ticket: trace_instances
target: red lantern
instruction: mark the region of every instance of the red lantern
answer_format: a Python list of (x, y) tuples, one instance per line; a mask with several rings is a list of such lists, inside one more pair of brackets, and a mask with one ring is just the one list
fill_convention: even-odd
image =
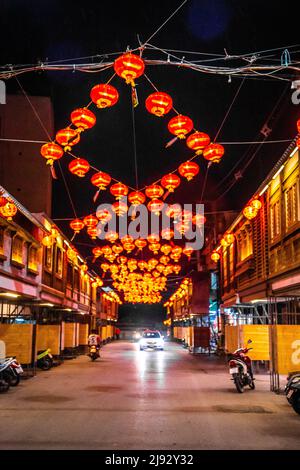
[(135, 242), (136, 247), (140, 250), (141, 250), (145, 247), (147, 246), (147, 241), (143, 239), (137, 239)]
[(0, 207), (2, 207), (6, 205), (8, 201), (7, 198), (6, 198), (2, 196), (0, 196)]
[(161, 211), (162, 211), (164, 206), (164, 202), (158, 199), (153, 199), (148, 203), (147, 207), (149, 211), (155, 213), (156, 215), (160, 215)]
[(145, 65), (143, 60), (138, 56), (129, 52), (117, 58), (114, 63), (114, 69), (117, 75), (125, 79), (126, 83), (134, 86), (134, 80), (139, 77), (144, 73)]
[(112, 209), (116, 214), (117, 216), (122, 217), (127, 213), (128, 209), (128, 208), (127, 204), (121, 201), (118, 201), (112, 204)]
[(206, 220), (207, 220), (205, 216), (201, 214), (196, 214), (193, 218), (192, 220), (194, 225), (199, 226), (201, 226), (205, 224)]
[(197, 131), (189, 136), (187, 139), (186, 143), (188, 147), (195, 151), (197, 155), (201, 154), (205, 147), (206, 148), (210, 143), (210, 137), (206, 134), (202, 132)]
[(96, 104), (98, 108), (103, 108), (110, 107), (116, 104), (119, 98), (119, 95), (117, 89), (112, 86), (108, 84), (100, 84), (93, 87), (90, 93), (90, 96), (93, 102)]
[(163, 188), (161, 186), (154, 184), (146, 188), (145, 192), (147, 197), (148, 197), (151, 199), (159, 198), (163, 196), (164, 192)]
[(184, 252), (182, 253), (188, 257), (188, 258), (189, 260), (194, 250), (191, 246), (187, 245), (186, 245), (182, 252)]
[(112, 215), (108, 209), (100, 209), (96, 212), (96, 216), (101, 223), (102, 224), (106, 224), (110, 219), (111, 221)]
[(164, 176), (161, 181), (161, 185), (165, 188), (170, 192), (174, 192), (174, 191), (180, 184), (180, 178), (175, 174), (168, 174)]
[(87, 232), (91, 239), (96, 239), (99, 234), (100, 236), (101, 230), (99, 229), (95, 226), (91, 226), (87, 228)]
[(193, 129), (193, 122), (189, 117), (185, 116), (179, 114), (171, 119), (168, 124), (168, 129), (172, 134), (181, 139), (184, 139), (189, 132)]
[(15, 216), (17, 212), (17, 208), (15, 204), (11, 202), (7, 201), (6, 204), (0, 207), (0, 215), (5, 218), (9, 221), (11, 221), (14, 216)]
[(111, 194), (118, 200), (122, 198), (123, 197), (127, 196), (128, 192), (128, 187), (122, 183), (119, 182), (111, 186), (110, 189)]
[(98, 218), (93, 215), (87, 215), (83, 220), (85, 226), (90, 227), (95, 227), (98, 223)]
[(70, 227), (75, 233), (79, 233), (84, 227), (85, 225), (83, 221), (79, 219), (73, 219), (70, 223)]
[(146, 107), (147, 110), (151, 113), (159, 117), (166, 115), (172, 108), (173, 106), (173, 102), (171, 97), (167, 94), (163, 92), (155, 92), (148, 96), (145, 103)]
[(74, 125), (78, 128), (78, 132), (81, 132), (85, 130), (90, 129), (94, 126), (96, 122), (96, 118), (95, 114), (88, 109), (86, 108), (78, 108), (71, 113), (71, 120), (73, 124)]
[(80, 140), (80, 136), (77, 130), (68, 127), (58, 131), (56, 134), (56, 142), (64, 147), (64, 151), (70, 151), (72, 146), (76, 145)]
[(102, 255), (102, 248), (100, 247), (97, 247), (93, 248), (92, 252), (95, 258), (97, 258)]
[(212, 262), (213, 260), (216, 264), (220, 259), (220, 255), (217, 251), (213, 251), (211, 255)]
[(79, 177), (84, 177), (89, 170), (90, 168), (88, 161), (82, 158), (76, 158), (70, 162), (69, 167), (69, 171)]
[(180, 204), (172, 204), (167, 207), (166, 212), (167, 217), (177, 219), (180, 215), (181, 217), (182, 209), (180, 205)]
[(110, 231), (105, 235), (105, 239), (112, 243), (114, 243), (119, 237), (118, 233), (113, 231)]
[(171, 240), (174, 236), (174, 231), (171, 229), (166, 228), (161, 231), (161, 238), (167, 240)]
[(57, 144), (50, 142), (52, 143), (47, 143), (42, 146), (40, 151), (42, 156), (47, 159), (47, 164), (53, 165), (53, 162), (59, 159), (63, 156), (64, 153), (62, 148)]
[(158, 234), (152, 233), (154, 234), (150, 234), (147, 238), (148, 243), (152, 244), (153, 243), (159, 242), (160, 238)]
[(172, 252), (172, 247), (168, 244), (164, 244), (163, 246), (162, 244), (161, 250), (164, 254), (165, 255), (167, 256), (168, 255)]
[(179, 170), (180, 175), (184, 177), (189, 181), (193, 179), (199, 172), (199, 165), (196, 163), (192, 161), (188, 161), (180, 165)]
[(223, 146), (219, 144), (215, 144), (213, 143), (209, 145), (203, 150), (203, 157), (207, 160), (214, 163), (219, 163), (223, 156), (225, 151)]
[(134, 206), (137, 206), (143, 204), (145, 201), (145, 196), (142, 192), (138, 191), (134, 191), (129, 194), (128, 197), (129, 202)]
[(259, 210), (262, 208), (262, 204), (260, 200), (258, 199), (253, 199), (250, 204), (254, 209), (258, 211)]
[(91, 180), (92, 184), (99, 188), (99, 190), (106, 190), (107, 186), (109, 185), (111, 181), (111, 177), (108, 174), (101, 171), (99, 171), (92, 176)]

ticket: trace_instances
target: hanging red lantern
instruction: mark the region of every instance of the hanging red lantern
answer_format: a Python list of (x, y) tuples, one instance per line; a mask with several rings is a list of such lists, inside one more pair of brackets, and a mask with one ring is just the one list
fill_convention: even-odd
[(194, 250), (191, 246), (187, 245), (183, 248), (183, 249), (182, 253), (188, 257), (189, 260), (191, 256), (194, 251)]
[(110, 107), (116, 104), (119, 98), (119, 96), (118, 92), (116, 88), (108, 84), (98, 84), (91, 89), (90, 96), (92, 101), (96, 104), (98, 108), (105, 108)]
[(161, 238), (167, 240), (171, 240), (174, 236), (174, 231), (172, 229), (166, 228), (161, 231)]
[(166, 115), (172, 108), (173, 106), (173, 102), (171, 97), (166, 93), (157, 91), (148, 96), (145, 103), (146, 107), (147, 110), (151, 113), (159, 117)]
[(188, 181), (192, 180), (199, 172), (199, 165), (193, 161), (188, 161), (182, 164), (181, 164), (178, 170), (181, 176), (185, 177)]
[(133, 243), (133, 238), (129, 235), (127, 235), (121, 238), (121, 242), (124, 246), (125, 243)]
[(155, 243), (151, 243), (149, 246), (149, 250), (153, 252), (154, 254), (158, 254), (158, 253), (160, 249), (160, 245), (161, 247), (160, 243), (156, 242)]
[(158, 234), (154, 233), (147, 236), (147, 239), (148, 243), (152, 244), (153, 243), (159, 242), (160, 238)]
[(175, 265), (173, 265), (173, 272), (178, 275), (181, 270), (181, 266), (177, 264)]
[(97, 225), (98, 224), (98, 220), (95, 216), (91, 214), (91, 215), (86, 216), (83, 220), (85, 226), (89, 227), (93, 227)]
[(161, 246), (161, 250), (164, 254), (164, 255), (168, 256), (172, 251), (172, 247), (168, 244), (165, 244)]
[(178, 219), (182, 212), (182, 208), (181, 208), (180, 204), (173, 204), (168, 206), (165, 213), (166, 213), (167, 217), (171, 218)]
[(219, 163), (223, 156), (225, 151), (223, 145), (213, 143), (209, 145), (203, 150), (203, 157), (207, 160), (214, 163)]
[(78, 108), (71, 113), (71, 120), (73, 124), (74, 125), (78, 128), (78, 132), (81, 132), (85, 130), (90, 129), (96, 124), (96, 118), (95, 114), (88, 109), (86, 108)]
[(122, 201), (118, 201), (112, 204), (112, 209), (116, 214), (117, 216), (122, 217), (128, 212), (128, 208), (127, 204)]
[(179, 233), (183, 235), (184, 234), (190, 229), (190, 222), (188, 221), (181, 221), (183, 220), (179, 221), (175, 224), (175, 228)]
[(40, 151), (42, 156), (47, 159), (47, 164), (52, 165), (53, 165), (53, 162), (61, 158), (64, 154), (63, 150), (58, 144), (51, 142), (52, 143), (47, 143), (42, 146)]
[(190, 135), (187, 139), (186, 143), (188, 147), (194, 151), (198, 155), (202, 154), (203, 150), (210, 144), (210, 138), (206, 133), (200, 132), (197, 131)]
[(262, 204), (260, 200), (258, 199), (253, 199), (250, 204), (254, 209), (258, 211), (259, 210), (262, 208)]
[(147, 241), (143, 239), (137, 239), (136, 241), (135, 239), (135, 244), (138, 249), (141, 250), (145, 247), (147, 246)]
[(212, 262), (213, 260), (216, 264), (220, 259), (220, 255), (217, 251), (213, 251), (211, 255)]
[(154, 199), (159, 198), (163, 196), (164, 192), (163, 188), (160, 185), (154, 184), (150, 186), (148, 186), (145, 190), (146, 196), (150, 198), (150, 199)]
[(146, 262), (142, 260), (143, 261), (139, 261), (138, 264), (139, 269), (142, 271), (146, 270), (148, 266), (147, 263), (148, 262)]
[(99, 209), (98, 211), (97, 209), (96, 215), (97, 219), (104, 225), (105, 224), (110, 220), (111, 220), (112, 216), (111, 212), (107, 209)]
[(144, 203), (146, 198), (144, 194), (145, 193), (143, 193), (139, 191), (134, 191), (130, 193), (129, 192), (128, 198), (129, 202), (134, 206), (136, 206), (140, 205)]
[(112, 249), (115, 254), (118, 255), (123, 251), (123, 247), (120, 245), (117, 244), (113, 245)]
[(189, 117), (179, 114), (171, 119), (168, 124), (168, 129), (170, 133), (181, 139), (184, 139), (189, 132), (193, 129), (193, 122)]
[(126, 252), (128, 253), (132, 252), (135, 248), (135, 245), (132, 243), (131, 243), (127, 242), (129, 243), (124, 243), (123, 246)]
[(99, 171), (93, 175), (91, 179), (91, 183), (95, 186), (99, 188), (99, 190), (106, 190), (107, 186), (109, 185), (111, 181), (111, 177), (108, 174), (101, 171)]
[(117, 58), (114, 63), (114, 69), (117, 75), (125, 79), (126, 83), (134, 86), (134, 80), (139, 77), (144, 73), (145, 65), (144, 61), (138, 56), (129, 52)]
[(57, 143), (64, 147), (64, 151), (71, 151), (71, 148), (75, 145), (80, 141), (80, 135), (77, 130), (68, 127), (58, 131), (56, 134), (56, 139)]
[(174, 173), (175, 174), (168, 174), (163, 177), (161, 181), (161, 185), (165, 188), (170, 192), (174, 192), (175, 189), (179, 186), (181, 181), (179, 177)]
[(149, 211), (155, 213), (156, 215), (160, 215), (161, 211), (162, 211), (164, 206), (164, 202), (158, 199), (153, 199), (148, 203), (147, 207)]
[(113, 196), (118, 200), (122, 198), (123, 197), (127, 196), (128, 192), (128, 187), (122, 183), (120, 182), (118, 182), (110, 187), (110, 191)]
[(206, 219), (207, 220), (205, 216), (201, 214), (196, 214), (194, 215), (192, 220), (194, 225), (202, 227), (200, 226), (202, 226), (206, 223)]
[(250, 220), (254, 219), (257, 215), (258, 211), (252, 206), (251, 205), (247, 205), (243, 210), (243, 215), (249, 220)]
[(74, 230), (75, 233), (79, 233), (85, 226), (84, 222), (80, 219), (73, 219), (69, 224), (71, 229)]
[(13, 202), (7, 201), (6, 204), (0, 207), (0, 215), (5, 218), (9, 221), (11, 221), (14, 216), (15, 216), (17, 212), (17, 208), (15, 204)]
[(112, 243), (114, 243), (119, 237), (118, 233), (114, 231), (110, 231), (105, 235), (105, 239)]
[(86, 160), (82, 158), (76, 158), (70, 162), (69, 165), (69, 171), (79, 177), (84, 177), (89, 170), (90, 168), (89, 162)]
[(87, 233), (90, 237), (91, 239), (95, 239), (100, 235), (101, 231), (98, 227), (94, 226), (91, 226), (87, 228)]
[(95, 258), (97, 258), (101, 256), (102, 254), (102, 248), (100, 247), (96, 247), (92, 249), (92, 252)]

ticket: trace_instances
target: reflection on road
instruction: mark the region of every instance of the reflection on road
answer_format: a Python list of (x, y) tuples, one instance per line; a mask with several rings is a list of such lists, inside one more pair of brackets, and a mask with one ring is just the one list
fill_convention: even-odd
[(135, 344), (135, 364), (137, 372), (141, 382), (144, 383), (151, 381), (156, 383), (157, 385), (162, 386), (164, 385), (166, 365), (167, 358), (166, 357), (166, 351), (150, 350), (139, 351), (139, 344)]

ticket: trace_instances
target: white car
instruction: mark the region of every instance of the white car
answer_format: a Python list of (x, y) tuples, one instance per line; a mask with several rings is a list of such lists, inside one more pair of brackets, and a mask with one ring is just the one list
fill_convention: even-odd
[(141, 351), (149, 348), (152, 349), (163, 350), (164, 348), (164, 339), (163, 337), (158, 330), (147, 330), (143, 333), (142, 337), (139, 342), (140, 348)]

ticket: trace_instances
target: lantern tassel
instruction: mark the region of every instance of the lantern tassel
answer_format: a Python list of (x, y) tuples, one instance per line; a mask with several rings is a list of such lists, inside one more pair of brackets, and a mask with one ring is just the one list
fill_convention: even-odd
[(168, 191), (164, 194), (163, 199), (164, 201), (168, 196), (170, 193), (170, 191)]
[(132, 99), (132, 103), (134, 108), (138, 106), (139, 102), (138, 99), (137, 90), (136, 92), (136, 88), (133, 84), (132, 89), (132, 94), (131, 92)]
[(58, 178), (56, 174), (55, 169), (53, 165), (51, 165), (50, 168), (51, 173), (52, 177), (52, 178), (57, 180)]
[(176, 137), (172, 139), (165, 145), (165, 148), (167, 148), (171, 146), (177, 141), (178, 137)]
[(96, 202), (98, 198), (100, 193), (100, 189), (98, 189), (98, 190), (95, 194), (93, 198), (93, 202), (95, 203)]
[(70, 241), (72, 242), (75, 238), (76, 237), (76, 233), (75, 231)]

